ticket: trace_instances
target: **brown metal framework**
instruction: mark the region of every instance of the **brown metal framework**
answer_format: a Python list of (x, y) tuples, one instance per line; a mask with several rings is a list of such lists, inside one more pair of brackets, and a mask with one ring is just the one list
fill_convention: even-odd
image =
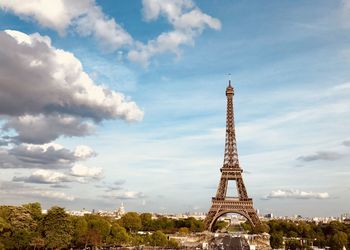
[[(256, 226), (261, 223), (255, 209), (253, 207), (253, 202), (251, 198), (249, 198), (243, 181), (242, 174), (243, 171), (240, 167), (238, 157), (234, 123), (234, 116), (233, 103), (234, 89), (231, 85), (231, 81), (229, 81), (229, 86), (226, 88), (227, 104), (226, 137), (225, 142), (225, 147), (223, 167), (220, 169), (221, 173), (220, 182), (217, 191), (216, 196), (212, 198), (212, 204), (205, 220), (205, 225), (208, 230), (212, 231), (216, 221), (221, 216), (228, 213), (236, 213), (242, 215), (250, 222), (252, 226)], [(227, 194), (228, 181), (235, 181), (237, 190), (238, 197), (228, 197)]]

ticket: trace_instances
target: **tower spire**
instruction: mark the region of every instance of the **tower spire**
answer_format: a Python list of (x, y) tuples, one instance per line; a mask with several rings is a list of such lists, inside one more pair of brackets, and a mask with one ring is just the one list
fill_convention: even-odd
[(237, 149), (235, 132), (234, 119), (234, 109), (233, 103), (234, 89), (231, 85), (231, 80), (229, 80), (229, 85), (226, 89), (227, 104), (226, 125), (225, 149), (224, 154), (224, 168), (239, 168), (238, 156)]

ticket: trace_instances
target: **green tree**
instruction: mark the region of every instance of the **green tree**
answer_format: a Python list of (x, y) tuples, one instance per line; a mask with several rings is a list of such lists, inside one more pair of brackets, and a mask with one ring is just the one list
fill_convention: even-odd
[(27, 209), (23, 207), (9, 206), (2, 206), (0, 209), (0, 215), (2, 219), (0, 221), (0, 228), (2, 232), (1, 234), (1, 240), (6, 249), (21, 248), (28, 246), (31, 240), (34, 231), (36, 230), (37, 226), (36, 222), (32, 218), (30, 213)]
[(5, 232), (10, 231), (10, 227), (11, 228), (9, 224), (4, 218), (0, 217), (0, 235)]
[(179, 232), (181, 235), (185, 235), (189, 234), (190, 231), (189, 228), (185, 227), (181, 227), (179, 230)]
[(150, 242), (152, 246), (160, 246), (162, 247), (167, 246), (168, 242), (167, 237), (162, 231), (158, 230), (152, 234), (151, 237)]
[(142, 226), (142, 230), (145, 231), (151, 231), (152, 229), (152, 222), (153, 224), (152, 215), (149, 213), (142, 213), (140, 216)]
[(22, 205), (24, 208), (28, 209), (32, 217), (35, 221), (38, 221), (42, 219), (42, 211), (41, 204), (38, 202), (34, 202), (36, 203), (30, 203)]
[(72, 241), (73, 241), (75, 246), (81, 246), (85, 244), (86, 240), (86, 236), (88, 229), (88, 224), (85, 218), (86, 217), (79, 216), (75, 216), (71, 218), (71, 219), (73, 227)]
[(343, 249), (344, 246), (347, 246), (348, 242), (348, 237), (346, 233), (339, 231), (338, 231), (331, 237), (330, 242), (330, 246), (332, 250), (339, 250)]
[(44, 218), (43, 224), (45, 237), (46, 247), (54, 249), (60, 249), (68, 247), (71, 241), (73, 233), (73, 226), (68, 214), (65, 212), (64, 208), (54, 206), (48, 210), (47, 214)]
[(285, 248), (291, 250), (298, 250), (303, 249), (303, 248), (299, 240), (288, 240), (290, 241), (286, 241), (285, 244), (286, 245)]
[(101, 246), (103, 242), (106, 242), (107, 238), (108, 237), (110, 233), (111, 223), (105, 218), (101, 216), (92, 214), (94, 215), (88, 215), (84, 217), (86, 218), (88, 225), (88, 230), (86, 234), (85, 240), (85, 244), (89, 243), (96, 247), (97, 247)]
[(129, 235), (127, 233), (125, 228), (120, 226), (118, 223), (113, 223), (110, 231), (110, 235), (108, 238), (108, 242), (109, 244), (120, 245), (124, 245), (128, 243), (130, 239)]
[(270, 240), (270, 244), (273, 249), (280, 248), (284, 247), (283, 246), (283, 233), (280, 231), (276, 232), (273, 232), (271, 235)]
[(221, 230), (224, 228), (225, 228), (229, 225), (228, 222), (223, 221), (219, 220), (221, 221), (218, 220), (215, 224), (213, 228), (214, 231)]
[(121, 219), (122, 223), (125, 228), (131, 232), (135, 232), (141, 229), (142, 225), (141, 219), (139, 215), (135, 212), (127, 212)]
[(270, 228), (269, 227), (266, 223), (262, 222), (261, 223), (252, 228), (251, 232), (253, 233), (257, 233), (257, 234), (265, 232), (269, 232)]

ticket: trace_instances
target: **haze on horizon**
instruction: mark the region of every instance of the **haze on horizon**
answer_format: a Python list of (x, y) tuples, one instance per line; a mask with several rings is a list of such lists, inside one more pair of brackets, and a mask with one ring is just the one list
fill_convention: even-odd
[(349, 160), (350, 156), (350, 74), (350, 4), (350, 0), (272, 1), (147, 0), (126, 2), (105, 0), (85, 0), (15, 1), (0, 0), (0, 166), (2, 174), (0, 178), (0, 204), (20, 204), (39, 200), (45, 209), (55, 204), (71, 209), (116, 209), (123, 201), (127, 211), (180, 212), (207, 212), (218, 184), (224, 149), (227, 73), (231, 73), (235, 92), (235, 117), (239, 159), (248, 193), (261, 213), (284, 215), (300, 214), (304, 216), (337, 216), (350, 210)]

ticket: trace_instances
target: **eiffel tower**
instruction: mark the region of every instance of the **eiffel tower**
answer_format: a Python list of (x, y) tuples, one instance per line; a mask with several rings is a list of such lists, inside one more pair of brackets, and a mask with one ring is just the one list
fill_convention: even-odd
[[(221, 216), (228, 213), (236, 213), (245, 217), (254, 228), (256, 226), (261, 223), (253, 206), (253, 202), (251, 198), (249, 198), (243, 181), (242, 174), (243, 171), (240, 167), (238, 157), (236, 140), (234, 122), (233, 97), (234, 93), (234, 89), (231, 85), (231, 81), (229, 81), (229, 85), (226, 89), (227, 103), (226, 132), (225, 147), (223, 167), (220, 169), (221, 173), (220, 182), (217, 191), (216, 196), (212, 198), (212, 204), (205, 220), (205, 225), (207, 230), (212, 231), (216, 221)], [(235, 181), (237, 190), (238, 197), (228, 197), (227, 195), (228, 181)]]

